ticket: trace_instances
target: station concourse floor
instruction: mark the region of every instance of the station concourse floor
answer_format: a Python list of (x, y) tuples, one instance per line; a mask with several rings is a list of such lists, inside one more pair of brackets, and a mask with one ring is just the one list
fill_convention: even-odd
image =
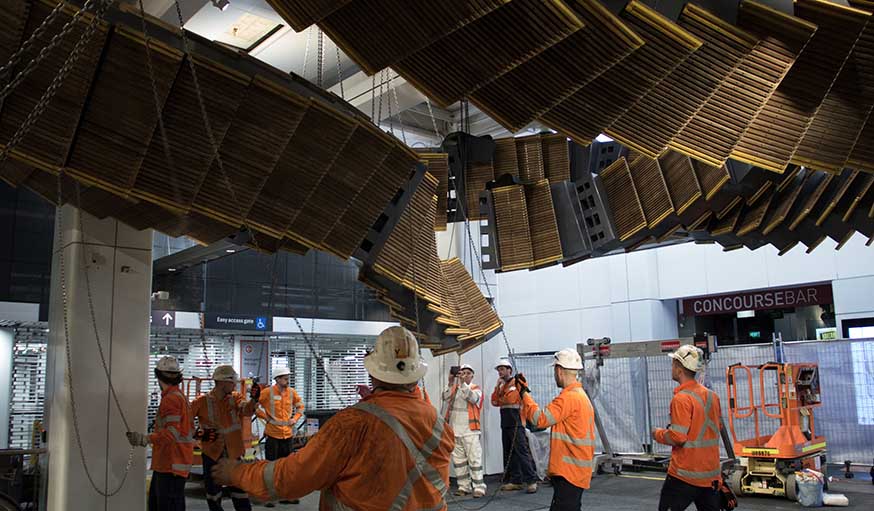
[[(656, 510), (664, 474), (647, 472), (639, 474), (625, 474), (621, 476), (601, 475), (593, 479), (591, 490), (585, 492), (582, 499), (582, 509), (611, 511)], [(552, 487), (542, 485), (536, 494), (527, 494), (523, 492), (501, 492), (483, 511), (533, 511), (548, 510), (552, 494)], [(869, 480), (831, 482), (831, 493), (844, 493), (850, 501), (849, 507), (837, 509), (874, 511), (874, 487)], [(746, 497), (739, 500), (737, 511), (756, 510), (801, 510), (799, 504), (780, 498), (758, 498)], [(497, 477), (487, 477), (489, 492), (487, 497), (480, 499), (450, 497), (449, 502), (449, 511), (478, 510), (498, 486)], [(187, 511), (204, 511), (208, 509), (201, 485), (192, 481), (187, 488)], [(318, 511), (318, 492), (305, 497), (298, 505), (276, 505), (275, 510), (288, 511)], [(223, 506), (226, 511), (232, 511), (233, 507), (229, 499), (223, 499)], [(253, 510), (265, 510), (270, 508), (255, 504)], [(694, 510), (694, 504), (688, 509)]]

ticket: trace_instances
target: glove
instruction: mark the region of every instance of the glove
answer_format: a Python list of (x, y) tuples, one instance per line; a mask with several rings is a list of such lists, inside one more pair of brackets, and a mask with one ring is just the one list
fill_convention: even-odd
[(724, 481), (724, 480), (714, 484), (719, 486), (718, 490), (720, 501), (720, 511), (731, 511), (735, 509), (737, 505), (737, 498), (731, 488), (727, 486)]
[(146, 447), (150, 444), (149, 437), (141, 433), (135, 432), (127, 432), (126, 435), (131, 446), (138, 447), (136, 446)]
[(518, 373), (515, 377), (515, 383), (518, 389), (520, 396), (526, 393), (531, 393), (525, 377), (522, 373)]
[(250, 389), (249, 396), (250, 394), (250, 399), (256, 401), (259, 399), (261, 390), (261, 386), (257, 383), (253, 383), (252, 387)]
[(198, 429), (195, 433), (194, 438), (202, 442), (210, 443), (216, 441), (218, 436), (218, 432), (214, 429)]

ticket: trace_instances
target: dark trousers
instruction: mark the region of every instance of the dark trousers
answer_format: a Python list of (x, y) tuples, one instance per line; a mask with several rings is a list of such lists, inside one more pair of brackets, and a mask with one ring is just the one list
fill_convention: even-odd
[[(223, 490), (222, 487), (215, 482), (212, 477), (211, 469), (217, 462), (205, 454), (202, 455), (203, 462), (204, 480), (207, 497), (207, 503), (209, 511), (224, 511), (221, 503)], [(237, 511), (252, 511), (252, 506), (247, 494), (241, 489), (234, 487), (228, 487), (231, 497), (234, 509)]]
[(668, 475), (661, 490), (659, 505), (659, 511), (683, 511), (694, 501), (697, 511), (719, 511), (720, 503), (718, 492), (712, 488), (694, 486), (672, 476)]
[(554, 492), (550, 507), (550, 511), (581, 511), (581, 499), (584, 489), (576, 486), (569, 482), (565, 478), (558, 476), (551, 476), (550, 480), (552, 484)]
[(524, 427), (516, 427), (514, 428), (502, 428), (502, 436), (505, 472), (502, 481), (506, 483), (513, 483), (517, 484), (538, 482), (537, 476), (533, 458), (530, 449)]
[(268, 461), (276, 460), (288, 456), (292, 451), (292, 438), (284, 439), (279, 439), (267, 436), (265, 446), (265, 456)]
[(185, 498), (184, 494), (185, 484), (187, 479), (172, 473), (154, 472), (153, 473), (149, 489), (148, 506), (148, 511), (185, 511)]

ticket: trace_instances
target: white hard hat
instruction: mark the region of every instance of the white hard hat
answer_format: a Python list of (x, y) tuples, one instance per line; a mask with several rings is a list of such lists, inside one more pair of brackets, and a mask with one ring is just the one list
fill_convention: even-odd
[(284, 376), (290, 375), (291, 373), (290, 369), (286, 367), (285, 367), (277, 369), (274, 373), (273, 376), (274, 379)]
[(465, 370), (465, 369), (469, 370), (473, 373), (475, 373), (475, 371), (471, 365), (467, 364), (462, 364), (459, 369), (459, 371), (461, 370)]
[(683, 345), (674, 352), (667, 355), (671, 358), (678, 361), (687, 369), (694, 372), (698, 372), (701, 368), (701, 364), (703, 356), (702, 351), (694, 345)]
[(182, 368), (180, 367), (176, 358), (172, 356), (163, 356), (157, 363), (155, 369), (163, 372), (167, 372), (178, 373), (182, 372)]
[(550, 365), (559, 366), (565, 369), (578, 370), (583, 369), (582, 359), (576, 350), (570, 348), (566, 348), (559, 351), (554, 354), (554, 362)]
[(238, 376), (236, 372), (231, 365), (221, 365), (216, 367), (213, 373), (213, 381), (221, 381), (238, 382), (239, 380)]
[(503, 359), (499, 359), (495, 366), (495, 370), (496, 369), (500, 367), (507, 367), (511, 369), (512, 369), (512, 365), (510, 361), (507, 359), (501, 358)]
[(411, 332), (401, 326), (395, 326), (382, 331), (377, 338), (373, 351), (367, 354), (364, 359), (364, 365), (370, 375), (378, 380), (392, 384), (407, 384), (416, 382), (424, 376), (427, 370), (427, 364), (421, 359), (418, 349), (418, 342)]

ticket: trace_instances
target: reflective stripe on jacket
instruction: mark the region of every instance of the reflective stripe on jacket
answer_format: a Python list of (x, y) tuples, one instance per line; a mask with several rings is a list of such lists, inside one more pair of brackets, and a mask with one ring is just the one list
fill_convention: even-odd
[(330, 419), (303, 449), (293, 455), (269, 463), (261, 462), (240, 465), (233, 471), (232, 484), (264, 500), (293, 499), (300, 498), (314, 491), (321, 490), (320, 511), (348, 509), (364, 511), (446, 510), (444, 498), (449, 482), (449, 461), (454, 445), (453, 432), (432, 406), (423, 400), (421, 392), (378, 391)]
[(196, 398), (191, 407), (193, 415), (198, 418), (201, 429), (215, 429), (219, 434), (217, 439), (213, 442), (202, 442), (201, 447), (203, 452), (213, 459), (218, 460), (226, 447), (229, 458), (236, 459), (242, 456), (245, 451), (242, 435), (242, 420), (249, 420), (252, 414), (244, 414), (248, 399), (238, 392), (233, 392), (220, 400), (214, 397), (213, 393), (209, 392)]
[(544, 409), (540, 409), (529, 393), (524, 394), (522, 413), (524, 418), (539, 428), (551, 427), (550, 455), (548, 473), (562, 477), (575, 486), (585, 489), (589, 488), (594, 466), (595, 430), (593, 407), (587, 395), (578, 381), (568, 386), (548, 405)]
[[(479, 386), (472, 384), (469, 387), (470, 391), (465, 400), (468, 416), (468, 423), (471, 431), (479, 431), (481, 427), (480, 415), (484, 400), (484, 396)], [(459, 385), (454, 385), (444, 391), (444, 400), (446, 408), (444, 414), (444, 420), (449, 423), (453, 405), (459, 391)], [(449, 392), (447, 396), (446, 391)]]
[(668, 471), (669, 474), (691, 485), (701, 487), (711, 487), (713, 482), (721, 479), (721, 467), (719, 455), (719, 422), (721, 412), (719, 398), (715, 393), (694, 381), (689, 381), (675, 388), (670, 407), (671, 424), (668, 429), (660, 429), (655, 432), (655, 440), (660, 443), (672, 446), (672, 453)]
[(194, 438), (193, 418), (189, 402), (181, 392), (178, 386), (171, 386), (162, 392), (162, 396), (154, 426), (154, 432), (148, 436), (153, 447), (151, 469), (156, 472), (171, 473), (185, 478), (189, 474), (193, 458)]
[(280, 391), (278, 385), (273, 385), (266, 391), (262, 390), (259, 400), (260, 407), (255, 414), (267, 422), (265, 429), (266, 435), (272, 438), (285, 439), (292, 437), (294, 426), (304, 413), (304, 403), (294, 388), (288, 387), (284, 391)]
[(524, 427), (524, 423), (520, 414), (522, 401), (515, 384), (515, 380), (511, 377), (507, 382), (499, 379), (491, 398), (491, 405), (500, 408), (501, 424), (501, 428), (507, 428)]

